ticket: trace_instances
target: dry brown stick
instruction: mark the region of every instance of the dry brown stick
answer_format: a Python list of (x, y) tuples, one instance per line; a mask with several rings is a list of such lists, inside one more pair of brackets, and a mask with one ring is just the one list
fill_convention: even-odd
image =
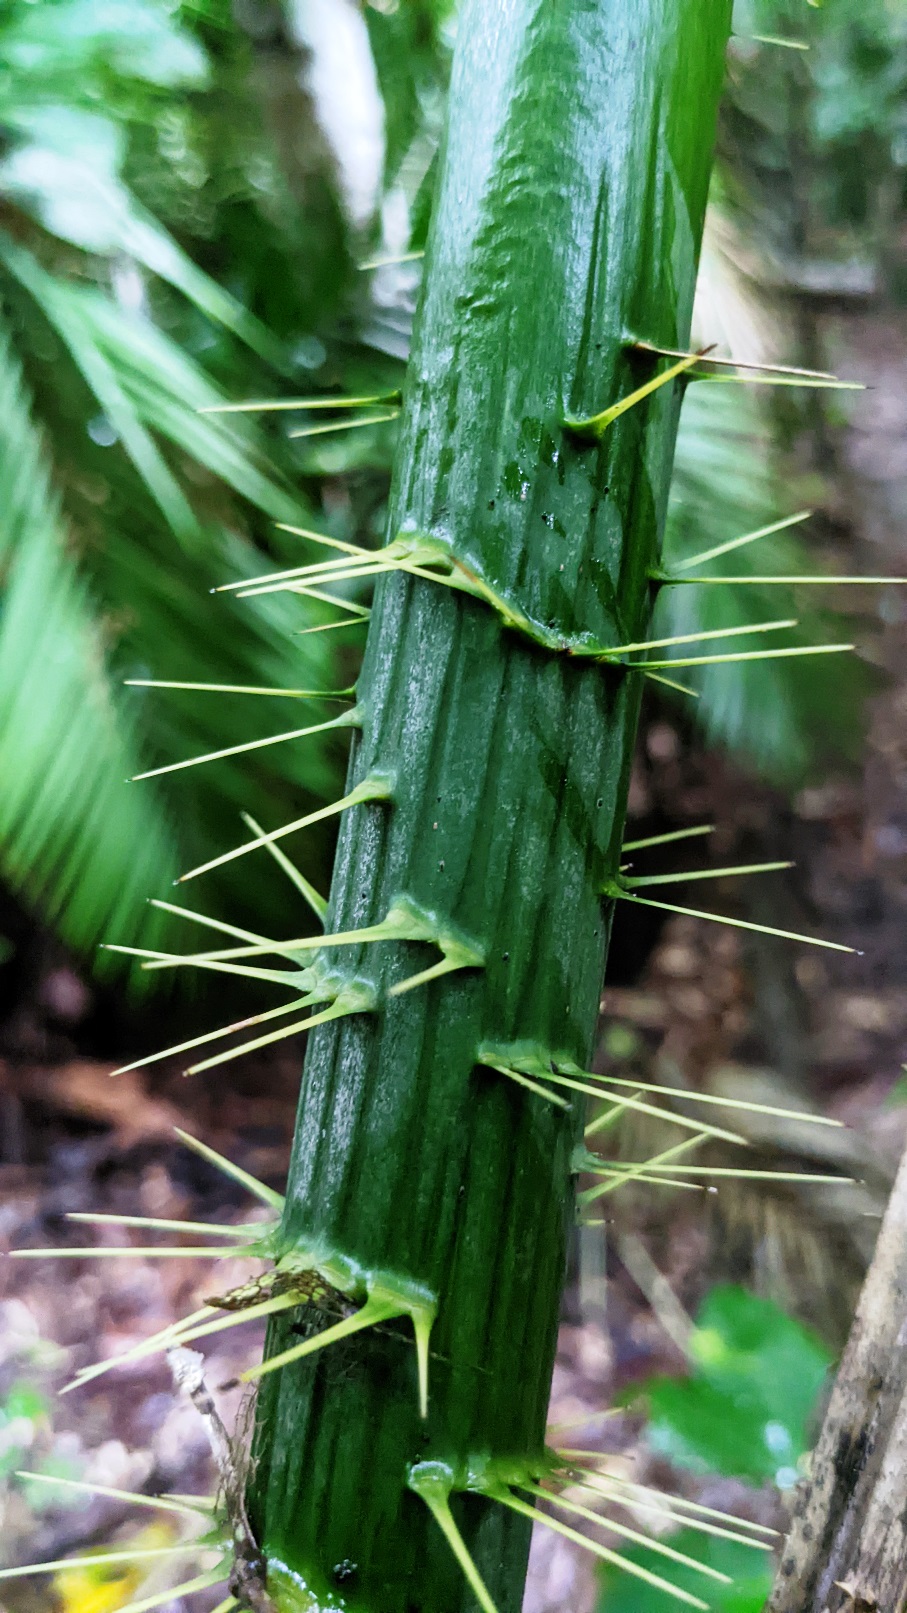
[(799, 1487), (792, 1521), (767, 1613), (903, 1613), (907, 1596), (907, 1153), (899, 1169), (816, 1448), (811, 1457), (810, 1478)]
[(245, 1507), (242, 1476), (236, 1472), (229, 1436), (205, 1381), (203, 1373), (204, 1357), (198, 1352), (182, 1347), (174, 1347), (167, 1352), (167, 1359), (177, 1388), (189, 1399), (203, 1422), (217, 1471), (232, 1538), (234, 1559), (229, 1581), (230, 1592), (241, 1607), (252, 1613), (277, 1613), (266, 1587), (266, 1564), (252, 1533)]

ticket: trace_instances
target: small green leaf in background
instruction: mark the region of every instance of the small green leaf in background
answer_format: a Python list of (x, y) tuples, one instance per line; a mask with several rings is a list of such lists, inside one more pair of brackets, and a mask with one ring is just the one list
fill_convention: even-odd
[(623, 1062), (630, 1059), (639, 1052), (641, 1045), (640, 1037), (631, 1026), (617, 1022), (610, 1022), (604, 1027), (602, 1046), (604, 1052), (608, 1058)]
[(832, 1358), (817, 1339), (772, 1303), (731, 1285), (713, 1289), (700, 1309), (691, 1347), (692, 1372), (686, 1379), (652, 1379), (643, 1389), (650, 1410), (649, 1443), (681, 1466), (790, 1487), (798, 1477), (798, 1461), (808, 1446), (808, 1424)]
[[(715, 1287), (701, 1305), (691, 1344), (691, 1372), (688, 1377), (651, 1379), (642, 1389), (650, 1410), (647, 1443), (680, 1466), (789, 1488), (799, 1477), (798, 1464), (808, 1445), (808, 1428), (832, 1358), (815, 1337), (772, 1303), (733, 1285)], [(773, 1572), (771, 1556), (736, 1542), (684, 1530), (670, 1536), (670, 1545), (696, 1561), (730, 1576), (728, 1586), (705, 1580), (691, 1568), (671, 1565), (671, 1580), (680, 1589), (701, 1597), (706, 1593), (712, 1613), (760, 1613), (772, 1588)], [(665, 1594), (610, 1566), (602, 1575), (598, 1613), (665, 1613)], [(665, 1564), (652, 1550), (640, 1548), (622, 1553), (635, 1564), (657, 1573)]]
[(885, 1099), (885, 1107), (897, 1107), (907, 1103), (907, 1064), (902, 1069), (902, 1073), (896, 1080)]
[[(737, 1543), (685, 1530), (670, 1537), (671, 1546), (706, 1566), (728, 1575), (733, 1582), (727, 1585), (705, 1578), (691, 1568), (671, 1563), (670, 1578), (677, 1588), (708, 1600), (713, 1613), (760, 1613), (771, 1590), (773, 1574), (770, 1556)], [(663, 1592), (622, 1571), (609, 1568), (602, 1573), (602, 1589), (597, 1613), (663, 1613), (672, 1604)], [(634, 1563), (664, 1577), (665, 1559), (644, 1547), (622, 1553)]]
[(36, 1387), (23, 1380), (14, 1382), (4, 1399), (0, 1399), (0, 1480), (7, 1478), (23, 1461), (23, 1454), (33, 1448), (38, 1425), (50, 1426), (50, 1401)]
[(13, 1384), (0, 1407), (0, 1414), (6, 1422), (22, 1418), (34, 1421), (48, 1417), (50, 1412), (50, 1404), (46, 1397), (33, 1385), (24, 1381)]

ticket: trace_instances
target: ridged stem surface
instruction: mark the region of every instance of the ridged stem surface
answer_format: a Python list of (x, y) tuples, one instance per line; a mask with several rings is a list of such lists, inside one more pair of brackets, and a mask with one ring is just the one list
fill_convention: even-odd
[[(392, 799), (355, 807), (344, 816), (331, 897), (331, 931), (374, 925), (404, 896), (477, 944), (485, 962), (395, 997), (389, 986), (438, 960), (429, 944), (379, 941), (331, 960), (377, 988), (382, 1006), (321, 1027), (309, 1037), (283, 1231), (284, 1248), (342, 1257), (373, 1282), (416, 1284), (436, 1298), (427, 1421), (420, 1419), (410, 1321), (392, 1321), (264, 1378), (260, 1394), (249, 1507), (278, 1601), (386, 1613), (460, 1613), (476, 1602), (429, 1507), (406, 1487), (412, 1463), (446, 1463), (456, 1480), (451, 1510), (501, 1613), (520, 1608), (529, 1523), (486, 1495), (458, 1493), (470, 1473), (539, 1470), (573, 1197), (570, 1160), (582, 1121), (477, 1062), (481, 1046), (523, 1043), (588, 1064), (595, 1029), (611, 916), (600, 890), (618, 862), (642, 676), (542, 649), (502, 623), (493, 607), (426, 580), (395, 575), (379, 584), (358, 693), (364, 721), (351, 761), (350, 788), (377, 770), (393, 777)], [(634, 337), (668, 348), (686, 345), (730, 9), (729, 0), (463, 0), (449, 117), (392, 493), (389, 535), (430, 534), (536, 624), (613, 646), (646, 638), (680, 396), (678, 382), (656, 391), (591, 442), (564, 428), (565, 416), (590, 417), (651, 379), (667, 363), (633, 349)], [(309, 1324), (303, 1311), (274, 1322), (267, 1353), (287, 1349)]]

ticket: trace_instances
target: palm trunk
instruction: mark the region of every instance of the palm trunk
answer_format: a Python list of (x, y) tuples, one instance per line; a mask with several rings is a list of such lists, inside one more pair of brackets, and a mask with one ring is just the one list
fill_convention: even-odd
[[(477, 599), (422, 577), (394, 575), (379, 582), (358, 698), (363, 724), (351, 761), (350, 788), (377, 778), (376, 798), (343, 816), (328, 930), (376, 926), (401, 902), (460, 968), (394, 996), (391, 987), (437, 962), (437, 948), (416, 940), (375, 941), (329, 953), (333, 966), (372, 990), (378, 1008), (324, 1025), (310, 1035), (280, 1248), (291, 1262), (343, 1273), (378, 1325), (265, 1376), (259, 1400), (248, 1513), (268, 1564), (268, 1591), (281, 1607), (352, 1607), (372, 1613), (455, 1613), (476, 1603), (453, 1550), (446, 1504), (499, 1613), (515, 1613), (521, 1603), (531, 1523), (508, 1503), (544, 1466), (544, 1430), (572, 1205), (572, 1157), (582, 1124), (580, 1103), (562, 1108), (503, 1072), (528, 1058), (589, 1063), (612, 912), (601, 891), (617, 869), (642, 676), (567, 653), (646, 639), (679, 405), (679, 383), (663, 385), (605, 428), (588, 420), (662, 372), (665, 361), (633, 347), (636, 337), (666, 349), (686, 346), (731, 0), (465, 0), (461, 12), (447, 132), (392, 493), (389, 535), (411, 534), (453, 558)], [(422, 1418), (410, 1319), (431, 1328), (427, 1417)], [(272, 1324), (267, 1356), (291, 1347), (308, 1324), (301, 1310)]]

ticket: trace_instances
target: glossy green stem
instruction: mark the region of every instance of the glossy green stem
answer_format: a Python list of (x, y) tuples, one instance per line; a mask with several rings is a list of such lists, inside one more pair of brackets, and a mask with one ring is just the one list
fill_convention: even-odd
[[(363, 1276), (418, 1285), (436, 1297), (428, 1421), (420, 1420), (411, 1323), (395, 1320), (263, 1378), (248, 1507), (279, 1604), (360, 1608), (365, 1613), (462, 1613), (476, 1601), (429, 1506), (406, 1486), (412, 1463), (438, 1462), (453, 1474), (452, 1516), (500, 1613), (518, 1613), (530, 1533), (527, 1520), (482, 1494), (458, 1494), (478, 1467), (529, 1474), (540, 1465), (573, 1198), (570, 1160), (582, 1120), (476, 1061), (480, 1044), (530, 1043), (589, 1067), (611, 919), (601, 888), (617, 871), (640, 689), (639, 674), (572, 661), (539, 648), (484, 603), (428, 581), (396, 575), (379, 583), (357, 697), (363, 720), (351, 762), (350, 789), (375, 771), (395, 777), (392, 800), (359, 805), (343, 816), (327, 929), (343, 932), (378, 924), (401, 896), (475, 942), (483, 961), (395, 997), (391, 985), (438, 961), (428, 944), (393, 941), (333, 957), (373, 984), (382, 1008), (313, 1031), (307, 1054), (282, 1236), (285, 1248), (341, 1257)], [(637, 336), (660, 348), (686, 348), (731, 0), (464, 0), (423, 299), (405, 393), (388, 537), (421, 532), (439, 540), (533, 622), (616, 645), (646, 638), (683, 379), (653, 391), (590, 442), (563, 422), (593, 418), (666, 368), (666, 361), (632, 347)], [(299, 1336), (291, 1315), (273, 1321), (266, 1353), (286, 1351)]]

